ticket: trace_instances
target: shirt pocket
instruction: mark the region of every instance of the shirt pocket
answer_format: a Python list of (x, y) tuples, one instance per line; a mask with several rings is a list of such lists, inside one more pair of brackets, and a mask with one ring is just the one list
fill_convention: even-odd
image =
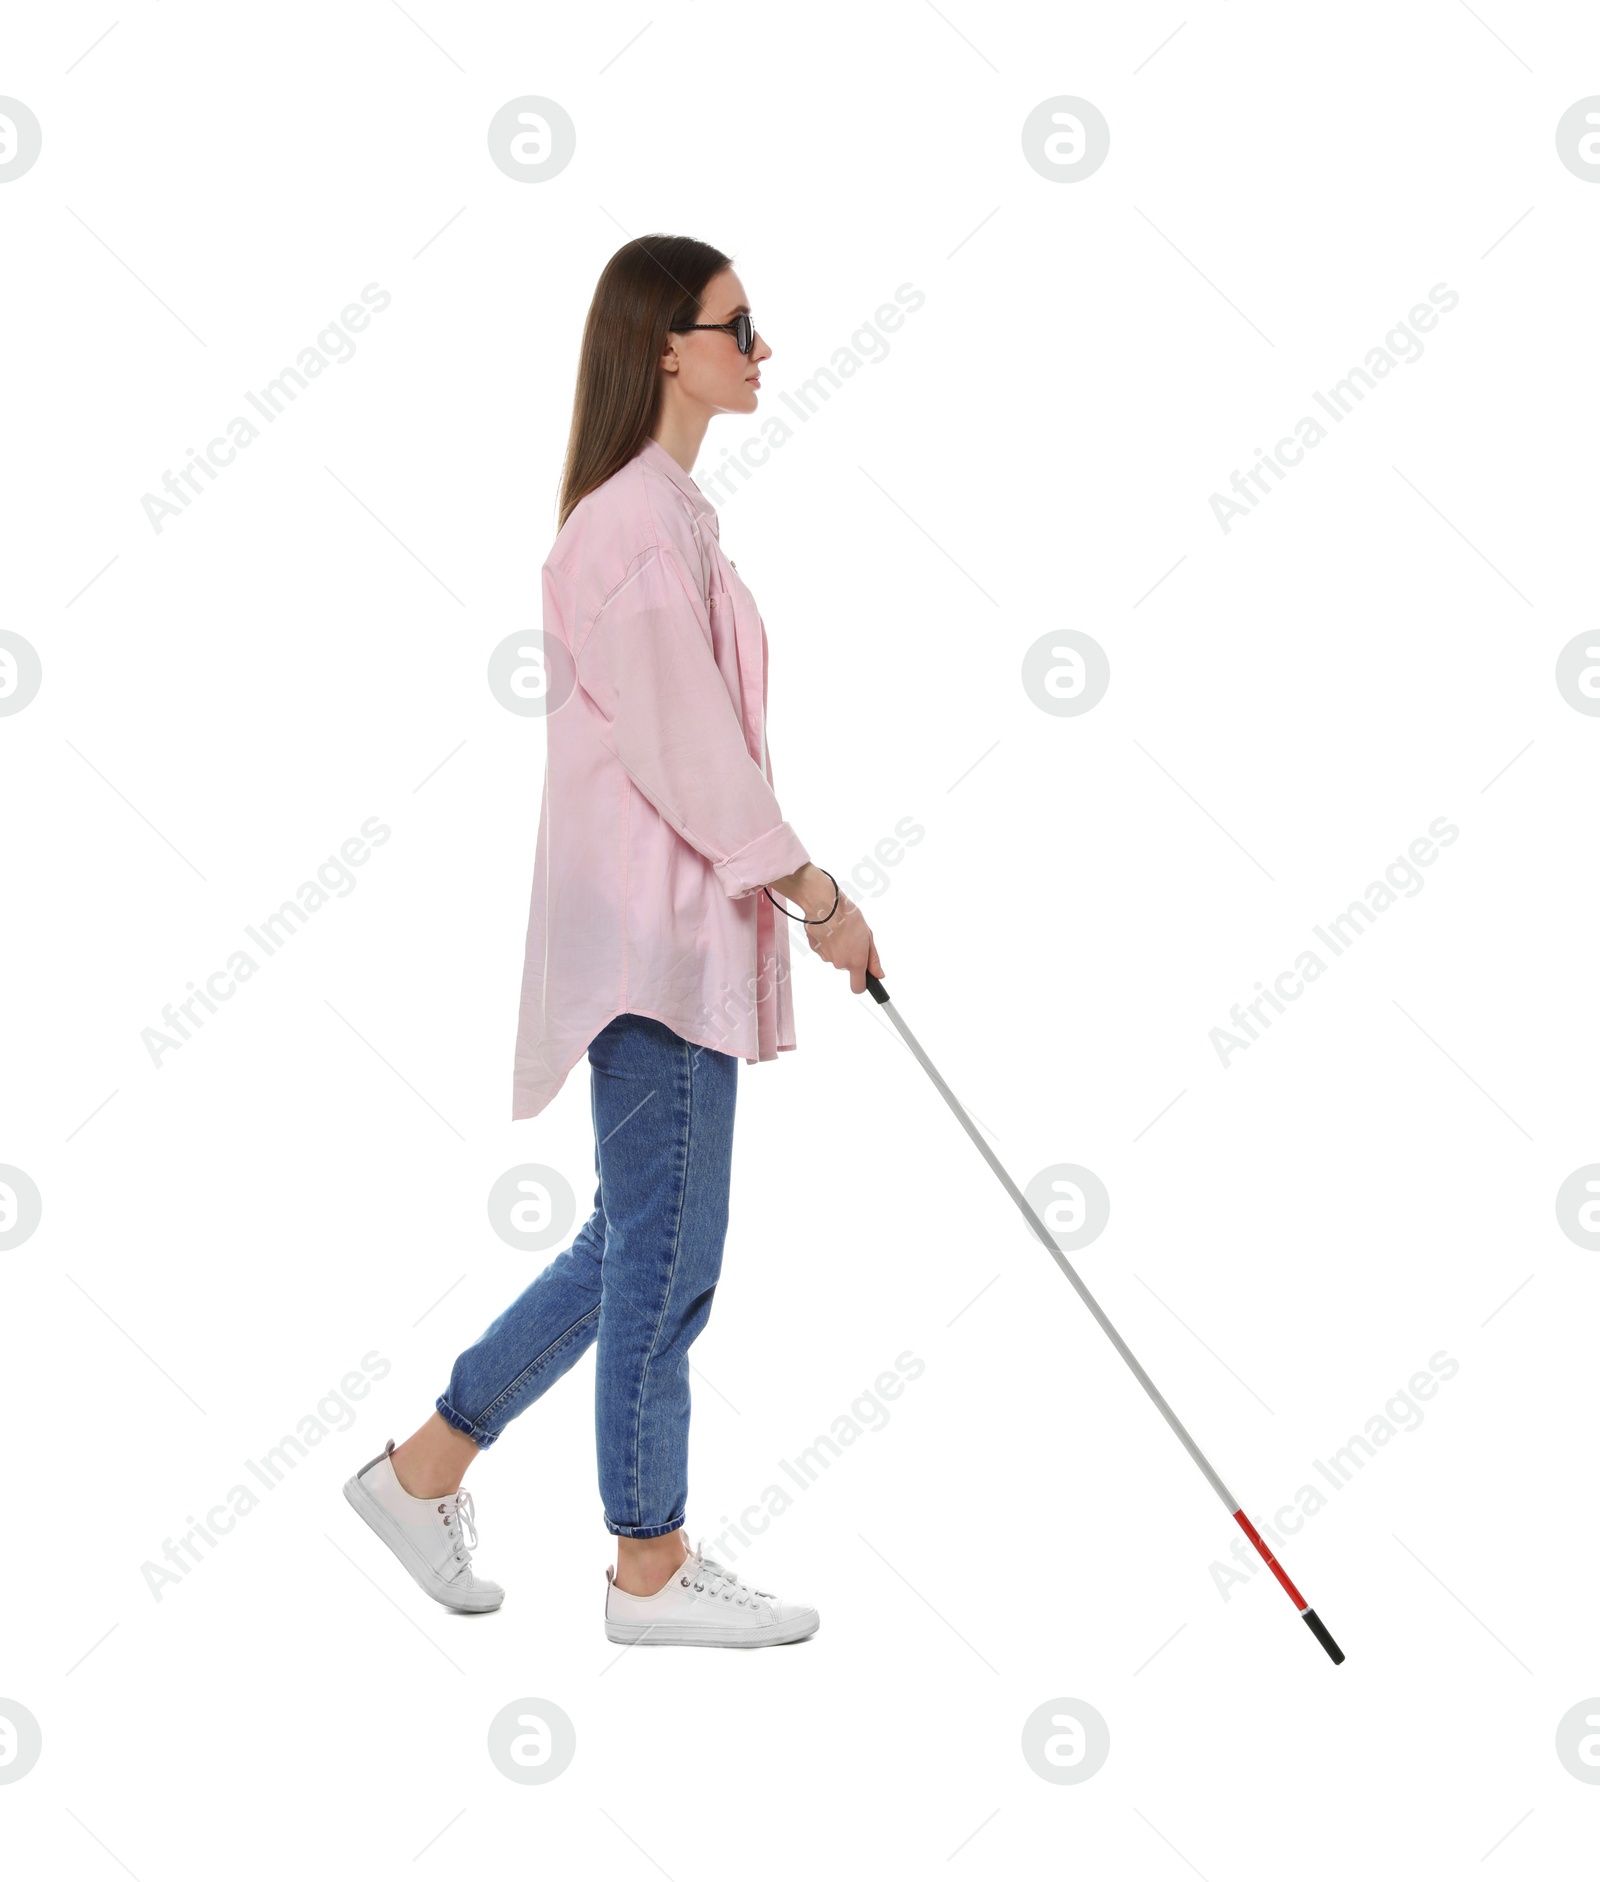
[(758, 619), (753, 597), (727, 558), (717, 551), (712, 558), (708, 584), (708, 609), (716, 629), (719, 648), (725, 643), (736, 648), (748, 625)]
[(734, 644), (736, 637), (736, 610), (732, 593), (721, 581), (719, 572), (713, 567), (707, 593), (707, 611), (712, 637), (713, 651), (720, 663), (724, 649)]
[(719, 553), (717, 574), (725, 591), (734, 595), (741, 610), (753, 615), (757, 613), (754, 596), (748, 585), (738, 573), (736, 563)]

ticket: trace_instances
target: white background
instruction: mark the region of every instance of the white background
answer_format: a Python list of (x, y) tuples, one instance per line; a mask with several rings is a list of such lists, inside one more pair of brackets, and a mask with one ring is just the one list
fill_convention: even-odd
[[(1600, 1153), (1593, 1075), (1596, 723), (1557, 691), (1556, 655), (1593, 623), (1595, 189), (1557, 160), (1556, 121), (1600, 85), (1600, 21), (1576, 7), (942, 7), (219, 7), (140, 1), (14, 16), (0, 86), (38, 114), (44, 153), (0, 198), (7, 374), (5, 624), (39, 651), (43, 688), (0, 727), (9, 899), (0, 1158), (39, 1185), (40, 1228), (0, 1256), (0, 1364), (8, 1454), (1, 1697), (39, 1719), (43, 1757), (0, 1801), (18, 1872), (158, 1878), (463, 1870), (631, 1875), (997, 1872), (1325, 1876), (1569, 1872), (1600, 1802), (1556, 1757), (1557, 1721), (1600, 1689), (1593, 1448), (1595, 1257), (1560, 1230), (1555, 1192)], [(490, 651), (536, 619), (584, 309), (607, 257), (649, 230), (695, 234), (732, 254), (769, 345), (760, 416), (714, 423), (697, 469), (772, 638), (770, 746), (786, 817), (841, 877), (908, 816), (927, 833), (862, 901), (898, 1008), (1021, 1184), (1060, 1162), (1093, 1170), (1112, 1207), (1079, 1272), (1258, 1523), (1312, 1482), (1330, 1501), (1280, 1553), (1349, 1656), (1334, 1669), (1265, 1570), (1219, 1593), (1235, 1526), (879, 1012), (797, 945), (798, 1052), (741, 1071), (732, 1224), (717, 1308), (696, 1348), (689, 1532), (712, 1538), (908, 1349), (927, 1370), (734, 1566), (823, 1613), (815, 1639), (783, 1652), (622, 1651), (607, 1644), (589, 1355), (473, 1469), (483, 1571), (509, 1588), (501, 1613), (472, 1622), (426, 1602), (342, 1502), (344, 1477), (426, 1417), (455, 1356), (543, 1264), (506, 1247), (484, 1207), (502, 1172), (535, 1161), (593, 1193), (586, 1067), (538, 1120), (510, 1122), (511, 1059), (543, 758), (543, 729), (490, 694)], [(336, 899), (158, 1071), (140, 1036), (372, 816), (393, 832)], [(1461, 832), (1404, 898), (1226, 1069), (1208, 1037), (1440, 816)], [(393, 297), (357, 345), (159, 534), (140, 505), (374, 281)], [(158, 1602), (141, 1569), (373, 1351), (390, 1372), (296, 1471)], [(1460, 304), (1249, 516), (1224, 534), (1209, 503), (1442, 282)], [(707, 477), (906, 282), (926, 304), (729, 499)], [(488, 120), (523, 93), (556, 98), (577, 124), (576, 159), (546, 183), (515, 183), (488, 159)], [(486, 1755), (489, 1719), (520, 1697), (563, 1708), (578, 1755), (554, 1783), (513, 1785)], [(1050, 182), (1023, 160), (1023, 119), (1060, 93), (1106, 114), (1111, 155), (1092, 178)], [(1083, 716), (1041, 712), (1020, 683), (1026, 650), (1069, 626), (1106, 650), (1111, 687)], [(1021, 1755), (1023, 1721), (1053, 1699), (1095, 1707), (1111, 1750), (1086, 1783), (1043, 1783)], [(1460, 1371), (1341, 1491), (1314, 1472), (1441, 1351)]]

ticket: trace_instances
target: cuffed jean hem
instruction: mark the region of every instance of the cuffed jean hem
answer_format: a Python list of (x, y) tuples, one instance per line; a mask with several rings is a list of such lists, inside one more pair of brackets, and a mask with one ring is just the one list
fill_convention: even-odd
[(609, 1532), (616, 1536), (638, 1539), (648, 1539), (671, 1533), (683, 1527), (686, 1519), (681, 1517), (678, 1521), (659, 1525), (637, 1525), (631, 1526), (614, 1524), (609, 1518), (604, 1518), (605, 1524)]
[(472, 1438), (482, 1450), (489, 1448), (499, 1434), (495, 1433), (486, 1437), (479, 1432), (470, 1421), (464, 1418), (449, 1405), (442, 1394), (436, 1401), (435, 1409), (441, 1418), (455, 1429)]

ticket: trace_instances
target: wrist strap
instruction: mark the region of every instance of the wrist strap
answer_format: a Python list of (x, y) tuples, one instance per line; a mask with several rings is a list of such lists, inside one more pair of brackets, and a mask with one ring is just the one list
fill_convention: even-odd
[(824, 917), (816, 918), (808, 918), (793, 915), (791, 911), (784, 909), (771, 894), (764, 886), (763, 891), (774, 906), (791, 919), (802, 921), (809, 925), (821, 925), (831, 919), (839, 904), (839, 888), (837, 882), (824, 868), (821, 873), (827, 874), (835, 889), (835, 896), (833, 905)]

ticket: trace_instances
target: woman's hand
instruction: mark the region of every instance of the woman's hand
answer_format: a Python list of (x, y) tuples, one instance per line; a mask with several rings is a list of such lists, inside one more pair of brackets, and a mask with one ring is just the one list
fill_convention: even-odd
[(884, 975), (871, 930), (860, 909), (840, 890), (838, 908), (830, 921), (821, 925), (808, 925), (805, 930), (812, 950), (833, 966), (849, 973), (852, 993), (865, 992), (867, 971), (881, 980)]
[(859, 907), (840, 888), (832, 917), (824, 923), (816, 919), (827, 914), (835, 899), (834, 884), (823, 871), (808, 863), (793, 875), (770, 885), (773, 892), (796, 904), (807, 919), (805, 931), (811, 949), (833, 967), (849, 972), (852, 993), (864, 993), (868, 971), (881, 980), (885, 976), (872, 933)]

